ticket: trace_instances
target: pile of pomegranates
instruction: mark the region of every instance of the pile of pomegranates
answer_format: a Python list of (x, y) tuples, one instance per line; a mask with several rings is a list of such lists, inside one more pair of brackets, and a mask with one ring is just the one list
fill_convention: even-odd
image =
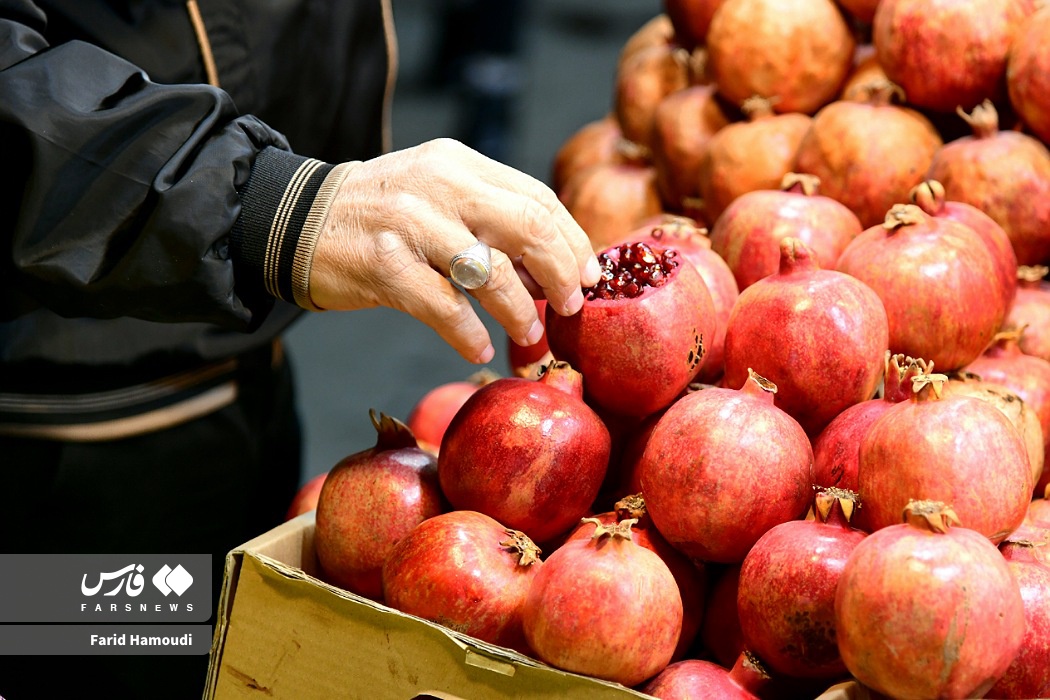
[(351, 454), (314, 483), (290, 516), (318, 503), (314, 536), (321, 578), (346, 590), (568, 671), (619, 683), (658, 698), (1023, 698), (1050, 697), (1050, 468), (1050, 149), (1050, 5), (1025, 0), (663, 0), (663, 10), (624, 42), (606, 112), (568, 136), (553, 160), (552, 185), (590, 239), (604, 274), (570, 318), (537, 301), (546, 334), (535, 347), (509, 346), (507, 372), (424, 389), (408, 423), (374, 412), (378, 443)]

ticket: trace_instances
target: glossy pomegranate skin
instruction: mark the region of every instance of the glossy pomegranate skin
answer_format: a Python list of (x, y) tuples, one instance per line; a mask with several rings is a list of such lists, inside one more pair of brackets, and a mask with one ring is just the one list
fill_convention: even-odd
[(554, 191), (560, 193), (572, 176), (593, 165), (614, 163), (620, 161), (619, 145), (623, 138), (622, 132), (614, 115), (610, 113), (599, 119), (588, 122), (571, 134), (561, 145), (556, 153), (552, 164), (551, 177), (551, 186)]
[(930, 120), (914, 109), (893, 103), (891, 86), (860, 91), (854, 99), (833, 101), (815, 114), (810, 127), (798, 146), (794, 171), (819, 176), (822, 193), (846, 205), (866, 228), (881, 224), (887, 212), (894, 204), (907, 201), (908, 192), (922, 180), (943, 140)]
[(448, 505), (443, 497), (438, 480), (436, 456), (419, 447), (410, 431), (397, 420), (373, 412), (372, 419), (378, 433), (376, 446), (344, 458), (330, 470), (318, 497), (314, 541), (324, 580), (358, 594), (378, 600), (382, 597), (381, 569), (394, 546), (418, 524), (447, 510)]
[(453, 508), (483, 512), (510, 528), (522, 531), (540, 545), (571, 528), (588, 510), (599, 491), (608, 466), (611, 444), (609, 432), (597, 414), (583, 401), (580, 373), (564, 363), (553, 363), (539, 380), (507, 377), (488, 384), (470, 397), (450, 423), (441, 445), (438, 470), (441, 487)]
[(648, 162), (636, 160), (600, 163), (582, 169), (572, 175), (558, 194), (560, 200), (588, 236), (595, 251), (601, 251), (634, 229), (640, 221), (660, 213), (663, 207), (656, 181), (656, 169)]
[[(770, 670), (795, 677), (834, 678), (847, 674), (836, 642), (834, 606), (837, 586), (848, 557), (867, 534), (851, 527), (841, 505), (835, 501), (837, 491), (820, 491), (817, 497), (817, 509), (812, 520), (796, 520), (774, 526), (757, 541), (743, 561), (738, 582), (738, 609), (741, 628), (746, 647), (757, 655)], [(841, 492), (849, 509), (855, 505), (855, 493)]]
[(487, 371), (482, 371), (464, 380), (446, 382), (430, 389), (416, 402), (409, 414), (406, 423), (424, 449), (436, 452), (440, 446), (444, 433), (455, 414), (470, 396), (482, 386), (498, 378), (497, 374)]
[(1027, 134), (1000, 127), (997, 110), (990, 102), (976, 106), (967, 117), (973, 128), (973, 133), (944, 143), (931, 161), (925, 177), (942, 182), (948, 199), (967, 203), (978, 208), (998, 223), (1010, 237), (1019, 265), (1042, 265), (1050, 261), (1050, 236), (1045, 235), (1050, 223), (1050, 152), (1042, 142)]
[(984, 243), (972, 229), (950, 220), (927, 216), (915, 205), (897, 205), (888, 212), (885, 223), (867, 229), (850, 243), (838, 261), (836, 269), (856, 277), (873, 289), (883, 302), (889, 321), (889, 347), (891, 351), (932, 362), (937, 371), (946, 372), (961, 368), (978, 357), (1000, 328), (1006, 312), (996, 274), (995, 262)]
[(755, 374), (739, 389), (711, 387), (685, 395), (669, 407), (654, 427), (639, 463), (641, 485), (652, 522), (670, 543), (691, 558), (724, 563), (740, 562), (758, 538), (773, 525), (800, 517), (811, 498), (813, 456), (809, 441), (799, 423), (773, 404), (773, 385)]
[(1005, 326), (1025, 329), (1020, 342), (1021, 350), (1026, 353), (1050, 361), (1050, 286), (1043, 280), (1048, 268), (1042, 266), (1020, 266), (1017, 271), (1018, 279), (1017, 294), (1004, 322)]
[(1006, 670), (1019, 649), (1025, 629), (1023, 603), (1019, 589), (1003, 557), (984, 535), (964, 527), (950, 527), (943, 533), (909, 522), (895, 524), (873, 533), (859, 543), (847, 561), (836, 592), (836, 626), (840, 652), (851, 674), (864, 684), (892, 697), (980, 697)]
[(711, 248), (726, 260), (741, 291), (759, 280), (777, 272), (780, 266), (780, 241), (787, 237), (800, 239), (815, 252), (820, 268), (833, 269), (839, 257), (850, 241), (863, 231), (858, 218), (844, 205), (831, 198), (819, 194), (819, 183), (815, 177), (790, 173), (782, 180), (780, 189), (763, 189), (746, 193), (735, 199), (717, 220), (710, 233)]
[(1006, 77), (1008, 93), (1011, 105), (1021, 118), (1028, 129), (1045, 143), (1050, 143), (1050, 10), (1040, 6), (1018, 30), (1008, 56)]
[[(677, 264), (660, 287), (644, 286), (639, 297), (618, 299), (587, 298), (581, 310), (573, 316), (561, 316), (548, 307), (545, 319), (548, 344), (554, 357), (569, 363), (585, 376), (584, 389), (588, 402), (603, 409), (626, 416), (645, 417), (669, 405), (696, 376), (707, 356), (707, 348), (717, 329), (717, 315), (711, 295), (696, 269), (690, 264)], [(609, 258), (621, 270), (621, 246), (602, 251), (598, 259)], [(650, 249), (661, 260), (669, 253), (678, 256), (676, 249), (652, 245)], [(590, 298), (594, 290), (590, 288), (584, 292)]]
[(651, 149), (657, 107), (665, 97), (688, 88), (692, 81), (688, 52), (675, 44), (659, 43), (642, 48), (622, 60), (617, 70), (613, 92), (613, 109), (625, 139)]
[[(643, 516), (642, 520), (631, 529), (631, 541), (657, 554), (667, 565), (678, 585), (683, 607), (682, 630), (672, 658), (674, 662), (686, 657), (701, 627), (706, 599), (706, 575), (704, 566), (700, 563), (695, 563), (673, 548), (651, 524), (646, 524), (648, 518)], [(568, 535), (567, 542), (576, 539), (590, 539), (595, 531), (593, 524), (585, 522), (579, 525)], [(612, 525), (630, 516), (620, 511), (610, 511), (593, 516), (605, 525)]]
[(1036, 548), (1027, 542), (1012, 542), (1008, 540), (999, 546), (1020, 589), (1026, 617), (1026, 629), (1020, 650), (1005, 673), (984, 697), (991, 698), (1038, 698), (1050, 696), (1050, 616), (1046, 615), (1050, 607), (1050, 567), (1036, 556)]
[(936, 381), (932, 381), (908, 400), (895, 405), (876, 420), (862, 440), (859, 458), (859, 491), (864, 502), (855, 519), (857, 526), (872, 532), (900, 522), (901, 512), (911, 499), (933, 500), (950, 503), (963, 524), (998, 544), (1023, 522), (1032, 490), (1032, 473), (1025, 444), (1017, 430), (1004, 414), (986, 402), (971, 396), (948, 394), (938, 397)]
[[(739, 679), (733, 676), (736, 669), (731, 670), (710, 661), (695, 659), (688, 659), (671, 664), (642, 688), (642, 692), (662, 700), (688, 700), (701, 697), (716, 700), (758, 700), (759, 696), (749, 688), (749, 678)], [(748, 675), (753, 677), (762, 672), (752, 672)], [(759, 689), (764, 684), (758, 683)]]
[(889, 324), (883, 304), (877, 294), (860, 280), (838, 271), (821, 269), (813, 251), (799, 239), (788, 236), (780, 240), (780, 270), (743, 290), (728, 321), (725, 350), (725, 381), (728, 386), (742, 385), (751, 369), (777, 385), (775, 404), (799, 422), (809, 435), (815, 436), (838, 414), (853, 405), (872, 398), (884, 370), (886, 349), (889, 345)]
[(985, 99), (1001, 100), (1005, 98), (1007, 57), (1013, 38), (1035, 5), (1028, 0), (976, 0), (966, 3), (958, 3), (951, 0), (881, 0), (873, 18), (872, 35), (878, 58), (889, 79), (903, 88), (909, 103), (936, 111), (951, 113), (958, 107), (968, 110)]
[(682, 605), (677, 583), (667, 566), (654, 552), (617, 537), (569, 540), (549, 555), (529, 591), (524, 610), (524, 626), (526, 638), (537, 657), (555, 667), (633, 686), (653, 677), (669, 664), (680, 636), (682, 619)]
[(524, 540), (526, 548), (532, 544), (525, 538), (515, 541), (515, 533), (490, 517), (473, 511), (459, 510), (440, 515), (423, 522), (404, 537), (393, 550), (383, 569), (382, 577), (385, 602), (400, 611), (427, 619), (488, 642), (528, 653), (522, 628), (522, 610), (531, 583), (543, 565), (536, 550), (524, 554), (510, 544)]

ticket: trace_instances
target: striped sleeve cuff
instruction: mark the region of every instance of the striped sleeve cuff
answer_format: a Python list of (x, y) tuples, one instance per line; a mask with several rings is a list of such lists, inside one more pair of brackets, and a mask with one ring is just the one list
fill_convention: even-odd
[(310, 310), (321, 311), (310, 299), (309, 286), (312, 260), (318, 237), (333, 200), (352, 163), (333, 165), (287, 152), (269, 146), (258, 154), (249, 179), (241, 190), (241, 212), (231, 234), (231, 255), (239, 263), (238, 286), (242, 283), (241, 276), (247, 276), (246, 284), (264, 289), (270, 295)]

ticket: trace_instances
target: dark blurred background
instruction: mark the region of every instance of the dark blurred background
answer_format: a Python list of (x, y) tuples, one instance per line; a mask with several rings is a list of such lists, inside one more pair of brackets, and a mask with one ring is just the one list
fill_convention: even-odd
[[(558, 148), (578, 128), (605, 115), (611, 108), (616, 59), (624, 42), (637, 28), (662, 11), (661, 0), (392, 0), (399, 45), (400, 68), (393, 103), (394, 148), (409, 147), (443, 135), (459, 138), (481, 151), (548, 183), (551, 163)], [(370, 407), (404, 420), (417, 400), (427, 391), (445, 382), (465, 379), (480, 368), (459, 358), (430, 328), (404, 314), (386, 308), (343, 313), (329, 312), (305, 316), (285, 337), (298, 380), (299, 404), (305, 439), (305, 479), (330, 469), (342, 457), (374, 445), (376, 434), (367, 415)], [(482, 311), (498, 354), (488, 368), (502, 375), (508, 374), (505, 333)]]

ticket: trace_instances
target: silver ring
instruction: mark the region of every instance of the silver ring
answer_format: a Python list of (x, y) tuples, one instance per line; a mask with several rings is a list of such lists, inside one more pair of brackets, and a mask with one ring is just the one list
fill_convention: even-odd
[(449, 264), (449, 275), (452, 280), (464, 288), (470, 290), (481, 288), (487, 283), (491, 272), (490, 246), (482, 241), (478, 242), (453, 256)]

